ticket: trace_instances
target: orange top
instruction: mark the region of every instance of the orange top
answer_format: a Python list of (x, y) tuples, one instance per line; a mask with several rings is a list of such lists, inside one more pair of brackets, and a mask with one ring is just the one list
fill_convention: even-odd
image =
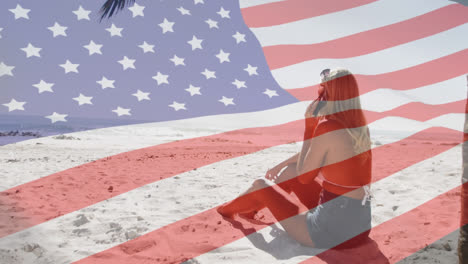
[[(313, 155), (317, 158), (321, 159), (321, 163), (320, 168), (307, 173), (308, 182), (315, 177), (325, 190), (338, 195), (343, 195), (367, 185), (371, 183), (372, 167), (372, 159), (371, 150), (356, 155), (353, 146), (353, 142), (351, 137), (345, 129), (345, 125), (335, 119), (327, 119), (320, 122), (315, 129), (314, 137), (318, 137), (322, 135), (327, 134), (322, 140), (322, 138), (312, 145), (310, 151), (315, 152)], [(361, 189), (359, 193), (355, 193), (349, 197), (361, 199), (365, 192)]]
[(344, 161), (323, 167), (320, 171), (319, 178), (324, 189), (330, 192), (338, 195), (342, 195), (371, 183), (371, 156), (360, 154)]

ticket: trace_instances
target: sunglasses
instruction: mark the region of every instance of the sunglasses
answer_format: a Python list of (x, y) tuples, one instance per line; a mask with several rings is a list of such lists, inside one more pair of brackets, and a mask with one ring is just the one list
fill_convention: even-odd
[(323, 82), (324, 79), (329, 76), (330, 72), (330, 69), (327, 68), (327, 69), (322, 70), (320, 74), (321, 81)]

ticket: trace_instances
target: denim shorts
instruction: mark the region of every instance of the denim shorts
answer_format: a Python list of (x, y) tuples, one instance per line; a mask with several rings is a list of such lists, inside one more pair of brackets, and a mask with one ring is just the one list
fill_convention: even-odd
[(347, 248), (360, 245), (368, 237), (371, 227), (371, 206), (369, 200), (362, 206), (362, 201), (344, 196), (341, 196), (322, 190), (319, 203), (317, 207), (309, 211), (306, 215), (308, 231), (311, 238), (317, 248), (323, 248), (328, 249), (340, 245), (340, 247)]

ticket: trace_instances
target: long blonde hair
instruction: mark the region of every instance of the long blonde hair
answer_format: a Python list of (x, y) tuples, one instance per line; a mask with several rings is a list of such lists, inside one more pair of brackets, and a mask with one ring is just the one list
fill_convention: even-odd
[(324, 107), (319, 111), (320, 115), (326, 115), (328, 119), (333, 119), (338, 121), (343, 124), (351, 137), (353, 142), (353, 148), (356, 153), (362, 153), (370, 150), (371, 146), (370, 134), (368, 129), (366, 119), (362, 110), (359, 95), (359, 91), (356, 79), (352, 73), (346, 69), (339, 68), (330, 71), (328, 75), (324, 77), (321, 84), (324, 88), (322, 98), (327, 102)]

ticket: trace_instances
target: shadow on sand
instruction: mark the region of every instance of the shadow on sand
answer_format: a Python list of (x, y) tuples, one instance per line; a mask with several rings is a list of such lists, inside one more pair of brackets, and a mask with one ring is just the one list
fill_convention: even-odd
[(278, 260), (285, 260), (300, 256), (307, 256), (319, 258), (323, 263), (334, 264), (365, 264), (369, 263), (376, 264), (385, 264), (390, 263), (386, 256), (382, 253), (375, 241), (369, 238), (364, 244), (356, 248), (344, 249), (329, 249), (331, 250), (310, 248), (300, 245), (291, 247), (291, 243), (298, 243), (290, 238), (286, 232), (275, 225), (270, 226), (274, 229), (269, 233), (274, 238), (268, 242), (261, 233), (256, 233), (253, 227), (245, 228), (243, 222), (249, 223), (246, 225), (258, 224), (267, 225), (273, 223), (258, 223), (249, 219), (242, 218), (242, 221), (227, 218), (223, 218), (227, 221), (231, 223), (233, 227), (240, 230), (255, 247), (271, 255)]

